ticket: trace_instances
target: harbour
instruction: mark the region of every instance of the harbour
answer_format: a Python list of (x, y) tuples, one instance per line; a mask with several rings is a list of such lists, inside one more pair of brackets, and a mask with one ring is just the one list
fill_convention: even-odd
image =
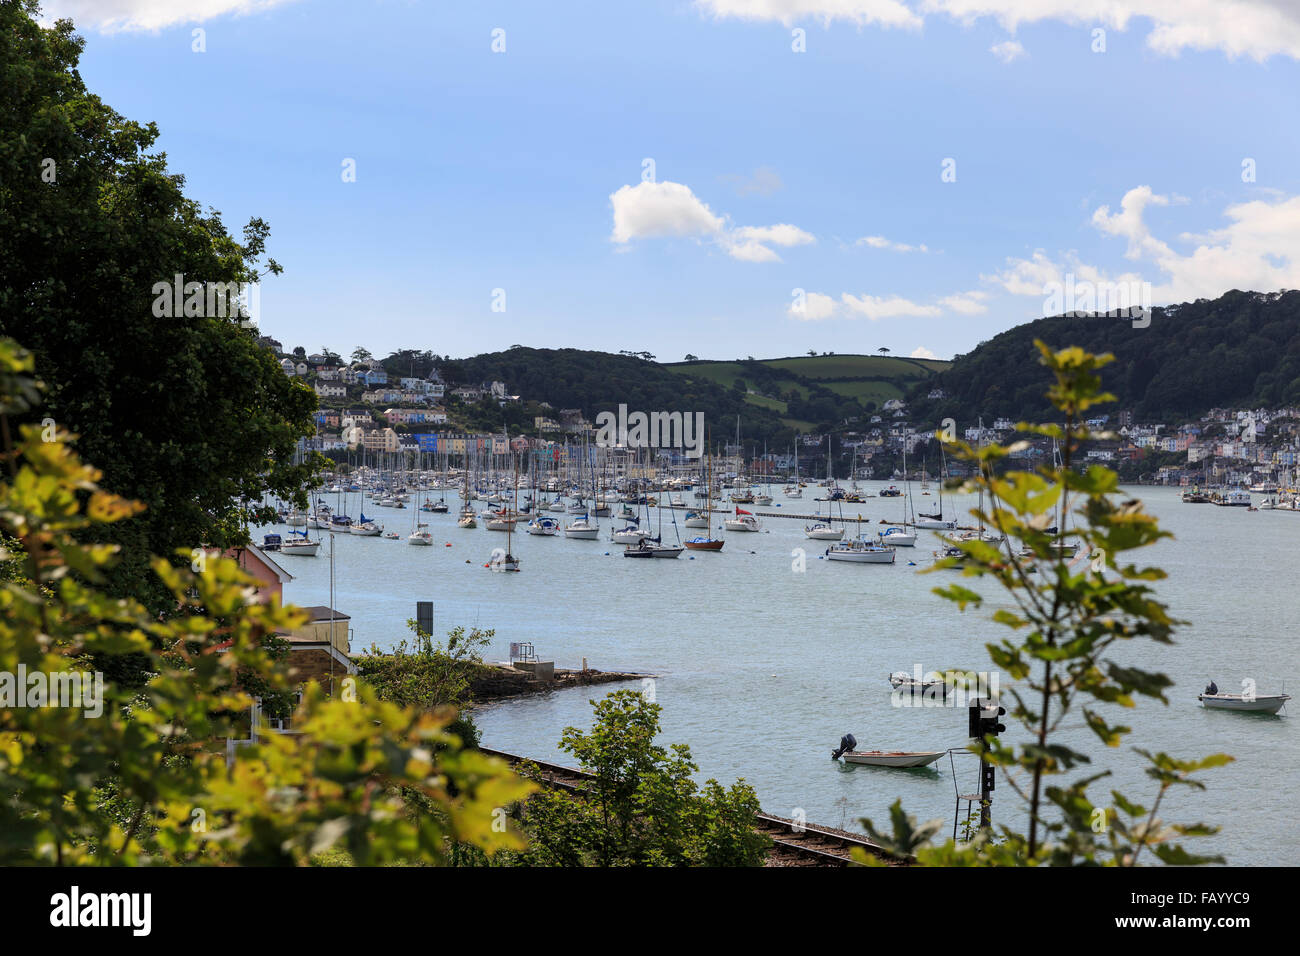
[[(915, 548), (899, 548), (894, 565), (861, 567), (831, 563), (796, 521), (766, 521), (760, 533), (727, 533), (723, 552), (647, 562), (621, 561), (605, 518), (597, 541), (514, 534), (521, 574), (493, 575), (483, 565), (504, 534), (456, 527), (459, 497), (449, 490), (447, 515), (426, 515), (437, 546), (423, 549), (376, 537), (335, 536), (337, 603), (353, 618), (354, 647), (398, 641), (417, 600), (433, 600), (435, 635), (458, 625), (495, 630), (485, 659), (507, 658), (510, 642), (531, 641), (541, 655), (573, 668), (585, 659), (656, 678), (482, 703), (473, 713), (486, 746), (539, 759), (558, 759), (557, 743), (564, 727), (590, 725), (590, 699), (622, 685), (647, 693), (663, 708), (664, 739), (690, 743), (704, 777), (744, 778), (756, 789), (766, 811), (852, 830), (862, 815), (881, 820), (896, 796), (918, 817), (951, 820), (954, 785), (947, 766), (908, 770), (832, 764), (827, 755), (840, 736), (852, 731), (865, 749), (945, 749), (965, 746), (965, 711), (954, 707), (894, 707), (888, 677), (897, 670), (988, 670), (987, 643), (1003, 636), (988, 617), (999, 605), (961, 614), (929, 591), (958, 572), (917, 573), (933, 566), (940, 538), (923, 530)], [(1300, 666), (1289, 637), (1300, 623), (1294, 582), (1300, 570), (1290, 515), (1184, 506), (1178, 488), (1132, 486), (1122, 491), (1141, 500), (1175, 536), (1139, 556), (1169, 573), (1156, 589), (1175, 617), (1188, 620), (1171, 650), (1137, 644), (1123, 649), (1128, 662), (1167, 672), (1175, 682), (1167, 707), (1145, 699), (1126, 718), (1147, 750), (1183, 753), (1194, 738), (1197, 752), (1225, 751), (1237, 759), (1209, 776), (1207, 791), (1167, 796), (1169, 816), (1221, 821), (1224, 831), (1206, 841), (1236, 864), (1290, 863), (1300, 851), (1300, 836), (1279, 823), (1278, 795), (1300, 784), (1300, 749), (1289, 717), (1207, 711), (1195, 698), (1210, 678), (1233, 692), (1248, 678), (1264, 693), (1300, 686)], [(282, 560), (295, 579), (286, 589), (296, 604), (326, 603), (329, 562), (321, 558)], [(1114, 772), (1106, 786), (1141, 795), (1147, 783), (1136, 755), (1121, 749), (1096, 754), (1094, 769)], [(864, 526), (901, 516), (901, 502), (884, 497), (862, 505)], [(1070, 715), (1061, 738), (1096, 753), (1080, 716)], [(401, 527), (412, 522), (410, 510), (375, 508), (376, 521)], [(968, 520), (973, 501), (945, 496), (944, 517)], [(997, 794), (993, 818), (1018, 813), (1009, 788)]]

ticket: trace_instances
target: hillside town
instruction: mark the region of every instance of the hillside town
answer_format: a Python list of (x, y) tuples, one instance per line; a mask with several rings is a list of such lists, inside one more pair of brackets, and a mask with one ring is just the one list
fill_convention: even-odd
[[(506, 381), (447, 382), (436, 368), (424, 376), (391, 377), (379, 360), (367, 357), (345, 364), (334, 354), (326, 352), (280, 358), (282, 371), (309, 384), (319, 399), (314, 436), (301, 440), (300, 449), (344, 460), (350, 453), (437, 454), (461, 461), (467, 455), (504, 456), (531, 452), (562, 462), (569, 447), (593, 438), (595, 428), (587, 413), (577, 408), (554, 409), (549, 403), (512, 393)], [(1083, 463), (1106, 463), (1129, 480), (1165, 485), (1242, 487), (1267, 492), (1297, 484), (1295, 472), (1300, 459), (1300, 408), (1215, 409), (1191, 423), (1137, 422), (1129, 411), (1098, 415), (1087, 424), (1103, 436), (1087, 445)], [(903, 455), (908, 456), (910, 474), (962, 476), (962, 466), (941, 460), (930, 444), (947, 423), (924, 424), (914, 420), (904, 399), (890, 399), (876, 413), (843, 422), (834, 435), (833, 453), (851, 462), (851, 478), (901, 477)], [(826, 434), (806, 434), (799, 437), (799, 449), (766, 450), (729, 443), (718, 448), (722, 469), (758, 475), (792, 475), (797, 467), (805, 475), (825, 474)], [(528, 404), (535, 412), (530, 425), (513, 434), (464, 427), (463, 409)], [(950, 425), (956, 436), (972, 444), (1009, 441), (1015, 434), (1015, 422), (1000, 416), (988, 424)], [(1049, 440), (1038, 438), (1011, 456), (1029, 462), (1049, 460), (1053, 451)], [(661, 450), (659, 464), (672, 468), (688, 465), (681, 455)], [(933, 389), (926, 398), (943, 399), (943, 390)], [(263, 343), (276, 349), (280, 343), (264, 338)]]

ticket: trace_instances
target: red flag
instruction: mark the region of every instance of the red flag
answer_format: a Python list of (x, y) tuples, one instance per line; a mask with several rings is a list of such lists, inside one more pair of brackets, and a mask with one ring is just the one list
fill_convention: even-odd
[(751, 513), (737, 507), (736, 510), (736, 514), (741, 515), (751, 515)]

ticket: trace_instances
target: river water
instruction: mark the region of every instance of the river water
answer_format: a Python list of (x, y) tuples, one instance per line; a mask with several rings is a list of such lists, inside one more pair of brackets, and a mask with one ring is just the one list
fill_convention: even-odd
[[(956, 757), (955, 774), (946, 757), (927, 771), (845, 766), (828, 759), (843, 733), (853, 732), (861, 749), (941, 750), (966, 746), (966, 709), (892, 706), (887, 675), (900, 669), (990, 671), (985, 644), (1007, 631), (988, 619), (996, 605), (963, 613), (929, 591), (958, 572), (919, 573), (933, 562), (929, 531), (891, 567), (821, 560), (825, 543), (806, 540), (801, 519), (764, 518), (762, 533), (728, 533), (723, 553), (684, 554), (676, 560), (626, 560), (611, 543), (514, 534), (511, 549), (521, 562), (521, 574), (490, 573), (483, 565), (505, 534), (456, 526), (457, 499), (448, 492), (449, 515), (420, 514), (436, 535), (432, 549), (408, 546), (414, 511), (366, 507), (403, 540), (335, 536), (335, 607), (352, 617), (352, 652), (400, 640), (419, 600), (434, 601), (436, 634), (460, 624), (496, 632), (486, 659), (506, 659), (511, 641), (532, 641), (542, 660), (657, 675), (644, 689), (662, 706), (663, 743), (689, 743), (703, 779), (747, 780), (768, 812), (856, 830), (863, 815), (887, 827), (887, 807), (897, 797), (919, 820), (942, 818), (950, 835), (956, 793), (977, 790), (974, 757)], [(1175, 681), (1167, 706), (1141, 697), (1135, 710), (1105, 707), (1109, 721), (1134, 728), (1120, 748), (1106, 748), (1070, 714), (1059, 737), (1091, 755), (1092, 764), (1075, 774), (1111, 771), (1091, 792), (1094, 803), (1108, 802), (1112, 787), (1147, 807), (1155, 790), (1132, 746), (1186, 758), (1224, 751), (1236, 762), (1204, 773), (1205, 792), (1181, 788), (1166, 797), (1159, 814), (1169, 822), (1207, 821), (1223, 827), (1217, 837), (1188, 841), (1190, 850), (1221, 853), (1232, 864), (1294, 864), (1300, 856), (1300, 826), (1286, 800), (1300, 790), (1300, 758), (1295, 705), (1278, 717), (1203, 710), (1195, 697), (1210, 677), (1230, 693), (1250, 678), (1264, 694), (1300, 687), (1300, 548), (1300, 514), (1182, 504), (1176, 488), (1128, 488), (1176, 535), (1140, 555), (1169, 574), (1156, 593), (1187, 626), (1178, 630), (1175, 647), (1130, 641), (1110, 655), (1123, 664), (1162, 670)], [(573, 764), (556, 746), (565, 726), (590, 726), (590, 700), (616, 684), (495, 703), (474, 711), (486, 747)], [(318, 558), (282, 557), (294, 580), (285, 587), (285, 600), (300, 605), (329, 604), (328, 532)], [(902, 500), (872, 498), (844, 509), (872, 534), (880, 518), (900, 519)], [(1010, 786), (998, 776), (993, 819), (1024, 828), (1024, 814)], [(803, 499), (756, 510), (812, 513), (811, 486)], [(993, 597), (994, 585), (975, 583), (973, 588)], [(663, 539), (675, 540), (666, 514)], [(918, 511), (935, 501), (917, 496)]]

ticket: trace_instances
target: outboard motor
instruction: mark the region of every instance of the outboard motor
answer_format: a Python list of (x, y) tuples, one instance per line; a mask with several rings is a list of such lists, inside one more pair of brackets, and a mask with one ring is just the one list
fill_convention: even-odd
[(843, 753), (850, 751), (856, 748), (857, 742), (854, 736), (850, 733), (844, 735), (841, 739), (839, 748), (833, 752), (832, 759), (838, 760)]

